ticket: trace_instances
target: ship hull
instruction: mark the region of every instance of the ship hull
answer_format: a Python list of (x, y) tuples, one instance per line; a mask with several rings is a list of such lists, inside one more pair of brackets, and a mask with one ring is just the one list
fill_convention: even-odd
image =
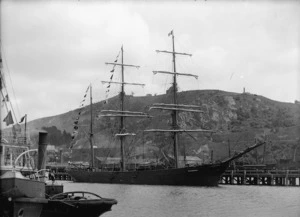
[(41, 213), (43, 206), (48, 202), (45, 198), (45, 183), (39, 181), (27, 179), (22, 176), (20, 172), (9, 171), (4, 174), (0, 177), (0, 216), (22, 216), (39, 217)]
[(98, 217), (104, 213), (110, 211), (112, 206), (117, 203), (114, 199), (106, 199), (104, 198), (100, 200), (77, 200), (79, 201), (66, 200), (62, 201), (58, 200), (49, 200), (47, 204), (43, 206), (43, 210), (40, 217), (54, 217), (52, 216), (61, 217), (83, 217), (81, 216), (90, 217)]
[(151, 170), (141, 170), (120, 172), (116, 171), (91, 171), (80, 169), (69, 169), (68, 172), (75, 182), (94, 183), (102, 183), (125, 184), (134, 184), (157, 185), (169, 185), (192, 186), (218, 186), (219, 181), (221, 176), (225, 171), (228, 166), (228, 163), (222, 163), (218, 164), (211, 164), (198, 166), (173, 169)]

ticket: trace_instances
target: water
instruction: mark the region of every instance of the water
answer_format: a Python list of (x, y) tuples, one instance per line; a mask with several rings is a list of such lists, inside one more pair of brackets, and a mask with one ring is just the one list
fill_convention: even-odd
[(214, 188), (198, 187), (153, 186), (141, 185), (128, 185), (106, 184), (91, 184), (73, 183), (64, 183), (64, 191), (69, 191), (80, 190), (93, 192), (103, 197), (113, 198), (118, 200), (118, 204), (112, 207), (112, 211), (103, 214), (104, 217), (233, 217), (237, 216), (248, 217), (256, 216), (267, 217), (300, 217), (300, 187), (294, 187), (256, 186), (237, 186), (223, 185)]

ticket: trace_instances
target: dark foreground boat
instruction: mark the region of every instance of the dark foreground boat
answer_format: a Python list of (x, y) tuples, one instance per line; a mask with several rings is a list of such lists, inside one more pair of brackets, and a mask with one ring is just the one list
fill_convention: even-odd
[[(106, 212), (111, 210), (111, 207), (118, 202), (114, 199), (102, 198), (95, 194), (87, 192), (69, 192), (63, 193), (63, 185), (47, 185), (38, 175), (39, 179), (29, 178), (34, 176), (25, 177), (16, 167), (12, 167), (10, 171), (5, 171), (0, 177), (0, 216), (7, 217), (13, 216), (44, 217), (75, 217), (80, 216), (93, 217), (97, 217)], [(42, 145), (45, 151), (46, 145), (46, 134), (42, 132), (42, 137), (40, 136), (39, 146)], [(15, 164), (17, 163), (21, 156), (16, 158)], [(53, 192), (61, 192), (52, 196)], [(22, 155), (27, 154), (24, 151)], [(41, 155), (39, 150), (39, 156)]]
[(44, 207), (41, 214), (41, 217), (83, 217), (81, 216), (90, 217), (97, 217), (110, 210), (113, 205), (117, 204), (117, 201), (114, 199), (103, 198), (93, 193), (81, 191), (76, 191), (72, 192), (68, 192), (57, 194), (49, 198), (48, 203)]
[[(135, 135), (136, 134), (126, 132), (125, 125), (125, 118), (146, 118), (150, 117), (148, 114), (141, 112), (128, 111), (124, 109), (124, 85), (144, 85), (136, 83), (128, 83), (124, 81), (124, 67), (134, 67), (138, 68), (140, 66), (131, 65), (123, 63), (123, 45), (121, 49), (121, 62), (117, 63), (119, 55), (114, 63), (105, 63), (113, 65), (112, 73), (116, 66), (120, 66), (121, 70), (122, 82), (104, 81), (102, 83), (108, 83), (109, 88), (111, 83), (117, 84), (121, 84), (121, 90), (120, 95), (121, 103), (120, 110), (102, 110), (98, 117), (116, 117), (120, 118), (120, 132), (114, 135), (120, 139), (121, 153), (120, 171), (114, 170), (94, 168), (94, 159), (92, 139), (92, 123), (90, 132), (91, 152), (91, 161), (90, 168), (83, 168), (69, 167), (68, 172), (76, 182), (105, 183), (130, 184), (166, 185), (204, 186), (217, 186), (221, 176), (229, 166), (230, 162), (246, 153), (265, 143), (261, 141), (228, 159), (221, 162), (204, 164), (191, 166), (184, 165), (180, 167), (179, 162), (178, 134), (183, 133), (193, 133), (197, 132), (208, 133), (213, 133), (213, 131), (204, 129), (180, 129), (177, 119), (178, 112), (192, 112), (203, 113), (197, 105), (186, 105), (178, 104), (177, 99), (177, 91), (178, 89), (176, 80), (178, 76), (191, 76), (197, 78), (197, 75), (176, 72), (175, 55), (187, 55), (191, 56), (191, 54), (175, 52), (173, 31), (168, 34), (172, 36), (173, 51), (156, 51), (173, 55), (173, 71), (153, 71), (154, 74), (160, 73), (173, 75), (173, 83), (171, 88), (172, 92), (173, 104), (155, 103), (149, 109), (158, 109), (172, 112), (172, 129), (151, 129), (144, 132), (169, 133), (173, 140), (174, 164), (170, 166), (165, 165), (153, 166), (147, 169), (138, 166), (135, 170), (131, 170), (125, 165), (126, 159), (124, 158), (125, 154), (124, 142), (126, 137)], [(79, 118), (78, 118), (74, 123), (76, 131)], [(91, 103), (91, 118), (92, 116), (92, 101)], [(111, 79), (114, 78), (112, 74)]]
[(24, 216), (39, 217), (43, 207), (47, 202), (44, 196), (45, 190), (45, 184), (42, 182), (34, 180), (31, 180), (23, 176), (20, 172), (16, 171), (6, 171), (0, 178), (0, 186), (1, 190), (0, 195), (0, 216)]

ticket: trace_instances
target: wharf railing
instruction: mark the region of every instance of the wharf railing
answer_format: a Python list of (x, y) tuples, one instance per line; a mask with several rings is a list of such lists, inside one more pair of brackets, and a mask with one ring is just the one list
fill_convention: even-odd
[(234, 170), (226, 170), (224, 174), (222, 175), (219, 184), (242, 185), (268, 185), (273, 186), (271, 185), (280, 186), (300, 186), (300, 169), (296, 170), (283, 170), (271, 169), (273, 170), (265, 169), (238, 169)]
[(66, 168), (68, 167), (64, 166), (51, 165), (47, 165), (46, 167), (49, 171), (50, 172), (54, 175), (56, 181), (57, 180), (65, 180), (70, 181), (72, 180), (71, 176), (67, 173)]

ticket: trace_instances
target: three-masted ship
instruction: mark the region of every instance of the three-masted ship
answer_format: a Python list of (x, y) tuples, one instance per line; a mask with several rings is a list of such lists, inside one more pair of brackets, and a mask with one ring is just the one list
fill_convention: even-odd
[(155, 104), (149, 109), (155, 109), (169, 111), (172, 113), (172, 129), (149, 129), (144, 131), (149, 132), (159, 132), (171, 134), (173, 140), (174, 158), (174, 166), (166, 168), (161, 167), (148, 169), (138, 169), (126, 170), (124, 147), (124, 137), (133, 136), (136, 134), (132, 133), (126, 132), (124, 126), (124, 118), (133, 117), (149, 117), (149, 115), (141, 112), (126, 111), (124, 107), (124, 98), (125, 94), (124, 89), (124, 85), (142, 85), (144, 84), (130, 83), (126, 83), (124, 80), (124, 67), (139, 67), (139, 66), (124, 64), (123, 61), (123, 46), (121, 49), (121, 63), (106, 63), (121, 67), (122, 78), (122, 82), (114, 82), (110, 81), (109, 83), (116, 83), (121, 85), (121, 91), (120, 95), (121, 101), (121, 106), (120, 110), (103, 110), (101, 116), (106, 117), (120, 117), (120, 125), (119, 132), (115, 136), (119, 137), (121, 150), (121, 168), (117, 171), (107, 171), (104, 169), (99, 169), (95, 168), (91, 169), (80, 169), (72, 168), (68, 170), (68, 172), (76, 182), (101, 183), (132, 184), (165, 185), (203, 186), (217, 186), (221, 176), (229, 166), (230, 162), (264, 143), (260, 141), (252, 146), (241, 152), (236, 154), (230, 158), (218, 163), (212, 163), (190, 166), (180, 166), (179, 162), (178, 145), (178, 134), (185, 132), (191, 133), (192, 132), (213, 132), (209, 130), (199, 129), (188, 130), (180, 128), (178, 124), (178, 112), (202, 112), (199, 106), (191, 105), (183, 105), (178, 103), (177, 98), (177, 76), (186, 76), (197, 77), (196, 75), (177, 72), (176, 69), (176, 55), (187, 55), (191, 56), (191, 54), (175, 52), (174, 35), (173, 30), (169, 34), (172, 38), (172, 51), (164, 51), (156, 50), (159, 52), (171, 54), (173, 58), (173, 71), (153, 71), (154, 74), (162, 73), (165, 74), (171, 74), (173, 78), (172, 94), (173, 102), (170, 104)]

